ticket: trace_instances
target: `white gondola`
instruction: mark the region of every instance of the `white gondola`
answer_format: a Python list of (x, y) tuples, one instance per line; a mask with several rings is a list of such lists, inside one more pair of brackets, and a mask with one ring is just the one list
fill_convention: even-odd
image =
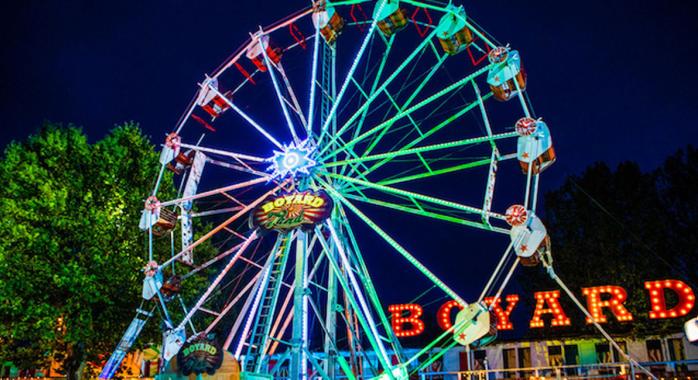
[(180, 350), (186, 341), (186, 333), (183, 326), (182, 328), (178, 328), (165, 331), (163, 335), (163, 349), (162, 356), (165, 361), (171, 360)]
[(201, 86), (195, 103), (198, 105), (214, 119), (229, 108), (228, 101), (232, 100), (232, 94), (229, 90), (222, 95), (227, 99), (224, 99), (219, 91), (218, 82), (217, 78), (207, 78)]
[(526, 75), (522, 65), (518, 51), (509, 49), (508, 47), (497, 47), (488, 53), (488, 58), (491, 64), (488, 74), (487, 81), (496, 99), (502, 101), (506, 101), (510, 99), (520, 91), (526, 90)]
[(162, 236), (174, 229), (178, 218), (177, 212), (164, 208), (160, 207), (160, 203), (156, 197), (152, 196), (146, 200), (144, 209), (142, 212), (139, 224), (139, 228), (144, 231), (147, 231), (150, 227), (154, 236)]
[(255, 36), (252, 44), (247, 48), (246, 55), (259, 70), (264, 72), (268, 69), (266, 65), (264, 55), (266, 54), (270, 61), (275, 64), (281, 61), (282, 51), (280, 48), (273, 47), (272, 43), (267, 35)]
[(540, 119), (537, 120), (525, 117), (518, 120), (516, 124), (516, 130), (519, 135), (517, 143), (517, 158), (524, 173), (528, 173), (529, 168), (532, 164), (531, 171), (534, 175), (542, 172), (555, 162), (556, 157), (550, 132), (547, 124)]
[(519, 258), (522, 265), (527, 266), (534, 266), (538, 264), (543, 256), (548, 257), (550, 250), (550, 240), (547, 234), (547, 231), (541, 220), (531, 211), (526, 209), (520, 205), (512, 205), (506, 212), (506, 220), (512, 227), (510, 231), (510, 237), (514, 251)]
[(162, 272), (160, 271), (157, 263), (151, 260), (146, 266), (144, 270), (145, 277), (143, 281), (142, 296), (145, 300), (150, 300), (157, 295), (158, 291), (162, 288), (163, 284), (163, 279)]
[(160, 164), (166, 164), (172, 161), (178, 155), (180, 151), (181, 139), (175, 132), (169, 134), (166, 138), (159, 160)]
[(455, 322), (454, 336), (454, 340), (460, 344), (466, 346), (472, 345), (476, 347), (480, 347), (485, 345), (495, 339), (497, 335), (496, 320), (485, 303), (472, 303), (458, 312)]

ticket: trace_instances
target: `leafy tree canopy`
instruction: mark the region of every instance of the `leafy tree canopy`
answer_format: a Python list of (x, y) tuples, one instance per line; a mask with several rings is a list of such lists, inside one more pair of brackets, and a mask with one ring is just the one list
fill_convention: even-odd
[[(626, 305), (635, 316), (633, 323), (618, 323), (607, 311), (609, 331), (636, 336), (647, 336), (680, 331), (684, 319), (649, 320), (647, 314), (650, 309), (648, 294), (644, 288), (644, 281), (671, 278), (682, 280), (698, 290), (698, 222), (698, 150), (690, 146), (670, 156), (660, 168), (644, 173), (637, 164), (630, 162), (621, 163), (614, 171), (602, 162), (591, 166), (580, 176), (570, 176), (559, 189), (549, 192), (545, 197), (545, 223), (552, 240), (555, 270), (584, 303), (581, 288), (586, 286), (621, 285), (628, 290), (629, 296)], [(583, 316), (570, 301), (562, 304), (572, 320), (572, 327), (554, 330), (569, 335), (598, 335), (592, 327), (586, 325)], [(557, 289), (556, 285), (538, 268), (525, 269), (522, 284), (528, 290)], [(529, 331), (531, 337), (549, 334), (549, 328)]]
[[(65, 355), (64, 368), (69, 374), (75, 372), (81, 363), (113, 349), (134, 313), (135, 303), (140, 297), (142, 275), (139, 271), (145, 264), (145, 236), (138, 228), (139, 214), (159, 167), (154, 147), (135, 124), (126, 124), (116, 128), (100, 141), (90, 145), (81, 129), (46, 123), (40, 131), (23, 142), (12, 142), (6, 149), (0, 161), (0, 226), (4, 236), (0, 241), (0, 358), (12, 360), (19, 368), (44, 367), (57, 352)], [(166, 175), (160, 190), (163, 196), (173, 195), (172, 176)]]

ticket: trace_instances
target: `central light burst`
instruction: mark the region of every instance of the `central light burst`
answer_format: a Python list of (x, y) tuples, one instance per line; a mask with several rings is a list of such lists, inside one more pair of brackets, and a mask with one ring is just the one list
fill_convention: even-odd
[(294, 142), (284, 146), (283, 151), (274, 151), (274, 155), (268, 160), (273, 163), (267, 170), (272, 172), (272, 176), (280, 178), (284, 178), (288, 176), (295, 176), (300, 173), (303, 174), (309, 174), (309, 170), (316, 165), (316, 161), (311, 158), (312, 149), (306, 142), (302, 142), (297, 145)]

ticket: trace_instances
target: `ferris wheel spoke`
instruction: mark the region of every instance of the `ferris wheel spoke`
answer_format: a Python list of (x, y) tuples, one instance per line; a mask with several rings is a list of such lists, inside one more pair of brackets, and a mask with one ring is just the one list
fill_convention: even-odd
[(352, 203), (348, 199), (332, 188), (328, 188), (331, 194), (345, 206), (349, 209), (391, 246), (411, 264), (438, 287), (447, 295), (463, 305), (468, 305), (458, 294), (449, 287), (397, 242), (362, 212)]
[(202, 211), (189, 214), (192, 219), (193, 218), (207, 217), (217, 215), (229, 213), (241, 210), (244, 206), (235, 206), (233, 207), (229, 207), (211, 210)]
[(206, 86), (214, 93), (219, 97), (232, 109), (245, 120), (254, 128), (277, 147), (283, 150), (283, 145), (280, 143), (260, 125), (238, 107), (229, 99), (224, 95), (215, 87), (211, 83), (211, 81), (207, 81), (208, 83)]
[[(328, 252), (332, 252), (330, 245), (325, 239), (319, 226), (315, 226), (315, 231), (324, 253), (334, 272), (339, 283), (344, 291), (344, 294), (354, 310), (363, 329), (368, 332), (366, 335), (383, 368), (390, 370), (391, 367), (387, 353), (383, 345), (379, 335), (375, 329), (375, 323), (370, 319), (370, 313), (366, 312), (368, 308), (363, 297), (358, 283), (353, 275), (355, 271), (348, 265), (348, 260), (344, 252), (342, 243), (336, 238), (332, 228), (331, 233), (332, 241), (335, 245), (340, 260), (339, 262)], [(331, 223), (326, 223), (326, 227), (330, 228)]]
[(454, 210), (477, 215), (487, 215), (496, 219), (505, 220), (503, 215), (491, 212), (487, 212), (478, 208), (464, 205), (459, 203), (409, 191), (403, 190), (388, 186), (331, 173), (323, 173), (327, 177), (332, 178), (355, 184), (367, 189), (371, 189), (379, 191), (383, 193), (396, 196), (405, 197), (411, 200), (424, 202), (438, 206), (448, 208)]
[(280, 60), (275, 66), (281, 75), (287, 91), (292, 102), (291, 106), (294, 111), (300, 119), (303, 126), (306, 130), (308, 123), (298, 100), (294, 90)]
[[(372, 92), (369, 97), (352, 115), (339, 129), (335, 135), (330, 138), (331, 141), (336, 139), (336, 136), (340, 136), (345, 133), (370, 105), (375, 101), (378, 96), (385, 91), (390, 83), (397, 78), (402, 71), (409, 66), (412, 61), (418, 56), (423, 49), (427, 47), (429, 39), (433, 38), (436, 32), (432, 31), (412, 52), (381, 84), (381, 85)], [(321, 156), (326, 150), (326, 148), (319, 151)], [(373, 24), (375, 26), (375, 19)]]
[[(469, 104), (461, 109), (421, 135), (410, 141), (410, 142), (399, 148), (394, 148), (396, 152), (404, 151), (408, 151), (440, 130), (447, 126), (479, 105), (477, 101)], [(363, 175), (367, 175), (373, 172), (390, 161), (393, 157), (386, 157), (376, 163), (367, 170), (362, 173)], [(508, 138), (513, 137), (513, 135), (507, 136), (506, 132), (498, 135), (502, 138)], [(492, 96), (491, 92), (482, 97), (482, 102)], [(500, 137), (491, 136), (493, 137), (488, 139), (491, 143), (494, 139), (499, 139)]]
[(181, 204), (181, 203), (195, 200), (215, 195), (223, 194), (229, 191), (249, 187), (267, 182), (269, 180), (266, 178), (258, 178), (247, 181), (230, 185), (189, 196), (186, 196), (172, 200), (164, 201), (160, 203), (160, 207), (164, 207)]
[(246, 214), (258, 205), (269, 196), (277, 192), (290, 182), (290, 180), (286, 180), (265, 193), (250, 203), (232, 216), (188, 246), (165, 262), (161, 266), (165, 267), (196, 247), (216, 234), (241, 217), (241, 216)]
[(400, 351), (400, 344), (392, 329), (387, 326), (391, 326), (388, 318), (384, 312), (385, 309), (381, 303), (372, 281), (369, 273), (362, 256), (358, 242), (343, 208), (339, 208), (339, 222), (346, 232), (346, 236), (349, 243), (348, 250), (352, 257), (357, 263), (357, 272), (367, 291), (370, 300), (380, 319), (392, 348), (394, 352)]
[[(409, 80), (405, 80), (394, 96), (386, 91), (386, 93), (388, 100), (398, 112), (400, 112), (411, 104), (422, 91), (445, 61), (449, 54), (444, 53), (443, 55), (436, 54), (437, 62), (426, 73), (426, 74), (419, 84), (411, 92), (411, 94), (405, 102), (400, 106), (395, 102), (394, 98), (399, 98), (403, 91), (411, 87), (413, 83)], [(374, 137), (365, 152), (366, 155), (371, 152), (382, 138), (395, 123), (391, 123), (379, 134)], [(410, 115), (408, 118), (410, 122), (415, 128), (418, 131), (419, 127), (415, 125), (414, 119)], [(357, 138), (359, 134), (362, 125), (359, 125), (352, 138)], [(410, 78), (417, 65), (415, 64), (408, 75), (408, 79)], [(390, 108), (384, 117), (385, 120), (390, 113), (391, 115)], [(434, 50), (433, 43), (430, 39), (430, 45)], [(435, 112), (439, 107), (431, 112)], [(421, 54), (418, 60), (421, 59)], [(419, 79), (420, 76), (414, 79)]]
[(360, 196), (349, 194), (344, 194), (345, 197), (349, 199), (402, 212), (456, 224), (484, 230), (498, 232), (504, 234), (508, 234), (509, 230), (489, 225), (478, 221), (474, 221), (442, 213), (427, 210), (427, 209), (417, 202), (413, 202), (414, 206), (409, 206), (397, 204), (392, 202), (388, 202), (364, 196)]
[(267, 257), (264, 265), (261, 271), (262, 275), (259, 276), (255, 284), (254, 290), (249, 294), (243, 308), (243, 312), (240, 313), (229, 334), (224, 347), (228, 348), (232, 342), (232, 340), (237, 333), (238, 329), (242, 326), (242, 330), (234, 352), (234, 357), (239, 360), (244, 346), (250, 347), (250, 343), (247, 340), (261, 299), (265, 290), (265, 285), (271, 275), (271, 268), (277, 256), (281, 249), (286, 250), (281, 246), (288, 238), (286, 234), (278, 236), (274, 245)]
[(223, 259), (239, 249), (243, 243), (240, 243), (227, 250), (220, 253), (203, 264), (193, 269), (182, 276), (182, 281), (183, 281), (201, 271), (207, 268)]
[(223, 309), (209, 326), (204, 330), (207, 334), (211, 332), (217, 325), (230, 311), (237, 303), (241, 299), (245, 296), (245, 295), (255, 284), (258, 279), (262, 273), (261, 269), (249, 281), (236, 295), (232, 300), (225, 305)]
[[(402, 73), (406, 67), (412, 64), (406, 79), (402, 83), (400, 88), (396, 94), (400, 94), (410, 81), (411, 76), (417, 66), (416, 64), (421, 58), (431, 38), (436, 33), (434, 32), (425, 38), (421, 44), (417, 46), (407, 58), (403, 61), (401, 65), (397, 68), (382, 82), (380, 87), (376, 88), (375, 84), (377, 84), (381, 76), (376, 75), (374, 85), (369, 93), (366, 97), (366, 101), (344, 124), (337, 134), (339, 136), (355, 121), (357, 116), (360, 115), (360, 119), (354, 129), (353, 139), (357, 136), (363, 127), (363, 123), (371, 105), (378, 97), (380, 94), (384, 94), (388, 99), (376, 108), (381, 108), (383, 104), (394, 103), (393, 97), (390, 93), (387, 88), (398, 75)], [(387, 50), (380, 67), (379, 73), (381, 74), (386, 61), (387, 60)], [(388, 48), (392, 47), (394, 34), (388, 44)], [(413, 95), (414, 97), (418, 94), (422, 87), (420, 86)], [(425, 84), (429, 81), (429, 77), (422, 83)]]
[[(363, 152), (363, 156), (369, 155), (377, 145), (383, 137), (390, 133), (393, 134), (401, 134), (402, 136), (398, 138), (397, 142), (394, 142), (391, 148), (386, 151), (390, 152), (400, 150), (406, 140), (410, 139), (411, 135), (418, 129), (412, 127), (413, 120), (409, 123), (400, 125), (399, 127), (390, 129), (394, 124), (394, 123), (390, 125), (377, 134), (373, 136), (367, 147)], [(454, 92), (448, 96), (445, 101), (433, 108), (429, 114), (421, 120), (417, 121), (417, 124), (421, 124), (431, 119), (436, 114), (437, 114), (448, 100), (454, 96), (457, 92)], [(340, 173), (345, 174), (350, 176), (354, 173), (359, 173), (356, 169), (356, 167), (352, 167), (347, 173), (345, 166)], [(420, 160), (428, 169), (428, 165), (421, 154), (417, 154)], [(425, 134), (420, 132), (419, 137), (427, 138), (433, 131)], [(421, 90), (418, 88), (411, 94), (414, 96)], [(408, 105), (414, 98), (410, 97), (405, 104)], [(391, 158), (385, 158), (386, 163)], [(433, 70), (428, 74), (434, 74)], [(370, 173), (370, 169), (364, 173)], [(389, 116), (387, 113), (385, 117)]]
[(266, 159), (261, 157), (224, 150), (211, 148), (207, 148), (200, 145), (194, 145), (183, 143), (179, 145), (183, 148), (190, 149), (206, 153), (210, 153), (222, 156), (233, 158), (237, 160), (242, 160), (256, 162), (266, 162)]
[[(354, 146), (358, 143), (373, 135), (382, 131), (397, 121), (426, 106), (445, 95), (455, 90), (459, 89), (475, 78), (487, 72), (488, 67), (484, 67), (439, 91), (418, 103), (398, 113), (389, 119), (370, 129), (353, 139), (349, 141), (341, 148), (329, 153), (322, 157), (326, 160), (335, 156), (346, 149)], [(469, 107), (473, 107), (477, 106), (477, 103), (473, 102)]]
[(326, 48), (326, 46), (320, 47), (320, 42), (321, 36), (319, 27), (315, 24), (315, 35), (313, 43), (313, 50), (311, 74), (309, 90), (310, 94), (309, 97), (308, 112), (307, 110), (308, 120), (306, 126), (306, 132), (308, 137), (312, 136), (312, 131), (315, 112), (315, 101), (317, 86), (319, 51)]
[[(323, 140), (325, 134), (327, 134), (329, 125), (336, 116), (337, 112), (339, 106), (357, 67), (377, 27), (377, 20), (372, 20), (371, 24), (353, 61), (341, 87), (339, 92), (333, 102), (329, 112), (325, 121), (321, 128), (321, 132), (319, 141)], [(378, 4), (381, 10), (387, 1), (384, 0)]]
[[(374, 80), (368, 93), (364, 92), (358, 82), (354, 81), (355, 84), (359, 90), (367, 100), (371, 98), (376, 92), (377, 87), (391, 51), (396, 34), (393, 34), (390, 39), (387, 43), (386, 49), (383, 53), (377, 72), (374, 76)], [(361, 128), (368, 112), (368, 106), (362, 112), (358, 123), (356, 127), (357, 133)]]
[(455, 172), (482, 166), (487, 166), (491, 164), (491, 159), (487, 158), (483, 159), (438, 169), (433, 169), (429, 166), (425, 166), (428, 170), (416, 174), (385, 179), (377, 182), (377, 184), (384, 185), (389, 185), (427, 178), (431, 177)]
[(238, 250), (228, 263), (223, 269), (196, 303), (189, 311), (177, 328), (183, 328), (196, 312), (199, 311), (202, 306), (206, 301), (235, 263), (243, 253), (257, 237), (257, 233), (255, 230)]
[[(300, 141), (296, 133), (294, 125), (289, 112), (286, 97), (282, 94), (278, 79), (276, 78), (275, 69), (286, 79), (282, 69), (274, 64), (267, 53), (265, 48), (262, 48), (261, 51), (265, 64), (268, 68), (268, 72), (272, 80), (276, 96), (285, 118), (289, 130), (295, 143), (299, 144)], [(259, 33), (252, 38), (260, 39), (263, 36), (265, 36), (264, 32), (261, 27)], [(300, 110), (295, 110), (296, 112), (300, 112)]]
[[(399, 133), (403, 135), (398, 141), (394, 143), (390, 151), (399, 149), (402, 146), (403, 142), (414, 135), (417, 130), (412, 128), (412, 122), (407, 123), (403, 123), (396, 128), (391, 128), (394, 124), (393, 122), (379, 133), (373, 136), (364, 152), (367, 154), (371, 153), (385, 135)], [(428, 114), (418, 121), (418, 124), (422, 124), (430, 122), (434, 118), (444, 113), (442, 109), (453, 98), (460, 93), (457, 91), (453, 91), (447, 96), (432, 108)], [(408, 101), (403, 104), (403, 109), (409, 105), (414, 98), (412, 96)], [(420, 89), (419, 88), (411, 94), (414, 96), (419, 93)], [(426, 133), (422, 133), (417, 135), (422, 138)], [(388, 117), (389, 113), (386, 113), (384, 120)]]
[(235, 161), (241, 165), (234, 164), (213, 159), (208, 157), (206, 161), (214, 165), (253, 175), (260, 177), (267, 178), (267, 180), (271, 180), (272, 177), (268, 173), (256, 170), (251, 167), (246, 163), (238, 160)]
[(405, 148), (390, 152), (364, 156), (357, 158), (331, 162), (325, 164), (325, 167), (342, 166), (350, 163), (365, 162), (386, 159), (392, 159), (397, 157), (437, 151), (478, 144), (508, 138), (512, 138), (517, 136), (517, 132), (510, 132), (508, 133), (503, 133), (491, 136), (487, 136), (453, 141), (414, 148)]

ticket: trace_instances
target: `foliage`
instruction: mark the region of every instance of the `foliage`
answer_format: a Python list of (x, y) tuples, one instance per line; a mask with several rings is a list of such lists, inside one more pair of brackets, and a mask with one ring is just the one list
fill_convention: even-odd
[[(65, 371), (73, 374), (85, 360), (94, 360), (99, 355), (112, 350), (134, 313), (135, 303), (140, 297), (141, 269), (145, 263), (145, 237), (137, 226), (144, 199), (151, 189), (159, 167), (154, 147), (133, 123), (115, 128), (101, 141), (91, 145), (80, 129), (47, 123), (40, 131), (23, 142), (13, 142), (6, 149), (0, 163), (0, 215), (0, 228), (4, 235), (0, 245), (0, 357), (11, 360), (20, 368), (45, 366), (55, 353), (65, 356), (63, 363)], [(160, 192), (172, 196), (172, 177), (166, 174)]]
[[(698, 222), (698, 151), (690, 146), (668, 158), (660, 168), (651, 172), (643, 172), (636, 163), (629, 162), (621, 163), (614, 172), (604, 162), (591, 165), (581, 176), (570, 176), (559, 189), (549, 192), (545, 197), (545, 222), (553, 243), (554, 267), (559, 275), (584, 303), (581, 288), (586, 286), (621, 285), (628, 290), (627, 309), (636, 316), (633, 323), (619, 323), (607, 312), (609, 319), (607, 326), (611, 332), (640, 336), (679, 332), (682, 319), (652, 320), (648, 318), (649, 298), (643, 281), (670, 278), (680, 279), (697, 289), (698, 246), (695, 232)], [(563, 306), (573, 323), (569, 328), (555, 328), (560, 334), (599, 336), (592, 327), (586, 325), (583, 316), (570, 301), (565, 301)], [(538, 267), (524, 271), (526, 278), (523, 284), (528, 290), (554, 289), (558, 288)], [(549, 334), (548, 328), (529, 331), (532, 338)]]

